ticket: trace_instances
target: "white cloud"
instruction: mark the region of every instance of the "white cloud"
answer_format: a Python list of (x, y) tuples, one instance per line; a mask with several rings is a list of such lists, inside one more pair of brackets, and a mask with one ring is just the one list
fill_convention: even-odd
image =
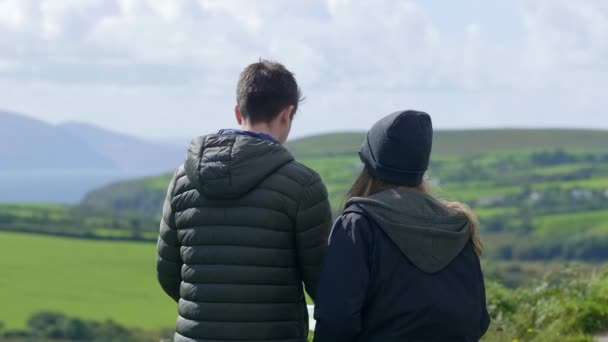
[(19, 0), (0, 0), (0, 24), (10, 29), (22, 29), (25, 23), (25, 18), (24, 7), (21, 5)]
[[(302, 76), (308, 83), (328, 87), (379, 87), (391, 89), (448, 88), (468, 90), (494, 88), (520, 89), (522, 83), (529, 83), (530, 87), (551, 87), (554, 83), (552, 76), (565, 70), (605, 67), (608, 48), (608, 15), (601, 1), (589, 1), (579, 4), (564, 0), (524, 2), (521, 9), (524, 35), (510, 47), (485, 35), (484, 26), (469, 22), (460, 36), (440, 31), (432, 17), (412, 1), (379, 0), (375, 1), (334, 0), (298, 3), (271, 0), (257, 3), (234, 0), (198, 0), (168, 1), (140, 0), (31, 0), (15, 1), (5, 0), (0, 5), (6, 8), (1, 21), (20, 33), (4, 40), (29, 38), (15, 59), (38, 57), (30, 62), (40, 69), (56, 67), (50, 61), (90, 65), (91, 70), (105, 63), (135, 66), (140, 63), (156, 64), (159, 70), (179, 64), (200, 68), (205, 73), (217, 75), (243, 65), (243, 61), (265, 56), (283, 60), (307, 73)], [(2, 44), (8, 55), (11, 44)]]
[[(509, 40), (496, 39), (494, 25), (505, 25), (505, 21), (470, 21), (449, 32), (434, 12), (417, 1), (403, 0), (249, 1), (237, 0), (0, 0), (0, 78), (4, 87), (28, 89), (42, 100), (16, 100), (0, 91), (0, 106), (36, 112), (59, 121), (71, 112), (83, 113), (101, 89), (116, 89), (116, 105), (105, 104), (105, 112), (122, 112), (143, 107), (135, 101), (159, 102), (158, 108), (166, 106), (171, 99), (192, 104), (197, 103), (198, 91), (216, 93), (220, 91), (227, 95), (202, 97), (215, 112), (232, 105), (235, 79), (243, 66), (261, 57), (279, 60), (296, 73), (308, 100), (302, 111), (315, 118), (306, 130), (312, 130), (324, 111), (334, 112), (349, 109), (353, 125), (364, 126), (390, 108), (413, 105), (449, 112), (451, 102), (462, 118), (446, 116), (445, 126), (476, 125), (486, 121), (490, 109), (503, 113), (502, 119), (493, 118), (497, 125), (517, 125), (536, 124), (547, 117), (525, 108), (521, 114), (508, 114), (505, 110), (522, 110), (503, 105), (501, 101), (525, 104), (537, 111), (541, 102), (564, 120), (550, 121), (568, 125), (565, 103), (594, 112), (601, 110), (601, 90), (608, 87), (608, 4), (602, 0), (575, 2), (564, 0), (541, 0), (513, 2), (520, 19), (506, 22)], [(89, 99), (85, 104), (66, 104), (48, 100), (64, 91), (73, 92), (74, 87), (79, 88), (79, 97)], [(151, 121), (145, 134), (156, 135), (165, 128)], [(98, 112), (91, 120), (117, 126)], [(328, 129), (339, 129), (344, 123), (337, 119), (328, 123)], [(180, 109), (193, 119), (199, 109)], [(161, 102), (155, 98), (164, 92), (169, 97)], [(551, 97), (559, 97), (560, 106), (551, 103)], [(186, 100), (183, 93), (195, 98)]]

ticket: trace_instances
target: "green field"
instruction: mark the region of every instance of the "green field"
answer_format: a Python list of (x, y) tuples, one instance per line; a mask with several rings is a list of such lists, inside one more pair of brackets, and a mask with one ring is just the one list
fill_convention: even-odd
[[(162, 328), (170, 329), (161, 334), (169, 336), (176, 317), (175, 304), (159, 289), (154, 274), (154, 245), (149, 243), (100, 242), (0, 232), (0, 240), (4, 243), (0, 258), (0, 267), (3, 271), (0, 286), (1, 299), (0, 319), (8, 330), (25, 329), (28, 316), (44, 310), (60, 312), (72, 317), (98, 321), (110, 319), (126, 327), (145, 329), (150, 336), (160, 336)], [(484, 260), (483, 266), (486, 276), (489, 309), (494, 321), (484, 341), (510, 341), (518, 339), (547, 341), (560, 336), (581, 336), (576, 341), (589, 341), (589, 335), (608, 327), (608, 273), (600, 267), (589, 264), (499, 262)], [(508, 289), (496, 283), (493, 278), (509, 283), (526, 284), (517, 289)], [(539, 287), (541, 280), (550, 284)]]
[[(544, 148), (561, 148), (582, 151), (602, 151), (600, 146), (604, 146), (608, 140), (608, 131), (594, 130), (544, 129), (489, 129), (485, 130), (460, 130), (436, 131), (434, 135), (433, 152), (435, 156), (457, 156), (483, 154), (490, 152), (494, 153), (498, 151), (522, 151)], [(366, 133), (360, 132), (352, 132), (350, 133), (337, 133), (318, 135), (290, 141), (288, 145), (291, 151), (300, 158), (307, 157), (346, 155), (355, 156), (363, 141)]]
[(555, 214), (553, 215), (541, 216), (534, 219), (535, 227), (536, 225), (535, 235), (539, 237), (544, 237), (551, 234), (551, 235), (580, 234), (585, 231), (590, 230), (603, 230), (604, 232), (608, 232), (608, 210), (600, 210), (598, 211), (593, 211), (574, 213)]
[(177, 316), (175, 305), (157, 284), (155, 277), (155, 245), (148, 243), (104, 242), (0, 232), (0, 240), (2, 244), (0, 251), (0, 321), (4, 321), (6, 328), (12, 329), (23, 328), (28, 317), (33, 313), (43, 310), (59, 311), (77, 317), (99, 320), (112, 319), (127, 326), (154, 329), (173, 326)]
[(70, 208), (59, 204), (48, 204), (26, 203), (21, 204), (4, 204), (0, 206), (0, 215), (5, 214), (9, 214), (17, 218), (28, 218), (37, 217), (46, 218), (54, 220), (60, 220), (70, 215)]

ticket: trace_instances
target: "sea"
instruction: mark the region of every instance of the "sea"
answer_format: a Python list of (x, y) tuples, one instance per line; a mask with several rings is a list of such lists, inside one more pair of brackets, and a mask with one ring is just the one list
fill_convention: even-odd
[(87, 192), (118, 181), (160, 174), (159, 170), (131, 170), (99, 169), (28, 169), (20, 170), (14, 169), (12, 170), (0, 170), (0, 202), (23, 203), (27, 202), (44, 203), (77, 204)]

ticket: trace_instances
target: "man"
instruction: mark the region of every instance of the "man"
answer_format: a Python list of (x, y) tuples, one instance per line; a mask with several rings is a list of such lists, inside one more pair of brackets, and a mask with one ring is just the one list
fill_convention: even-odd
[(317, 173), (297, 162), (282, 144), (288, 137), (301, 95), (293, 74), (280, 64), (262, 60), (248, 66), (241, 74), (238, 82), (235, 115), (241, 130), (222, 130), (217, 133), (195, 138), (190, 145), (185, 162), (176, 172), (169, 186), (163, 212), (158, 243), (157, 272), (161, 286), (178, 304), (179, 313), (174, 341), (306, 341), (308, 332), (308, 317), (302, 283), (314, 301), (322, 258), (331, 224), (331, 214), (325, 187)]

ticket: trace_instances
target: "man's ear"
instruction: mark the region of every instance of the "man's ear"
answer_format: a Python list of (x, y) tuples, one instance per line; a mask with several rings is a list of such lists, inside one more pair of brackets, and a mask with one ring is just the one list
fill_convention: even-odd
[(282, 123), (290, 123), (293, 118), (293, 112), (295, 109), (295, 108), (292, 104), (284, 109), (283, 110), (280, 115), (280, 119)]
[(243, 124), (243, 118), (239, 108), (238, 104), (236, 104), (234, 110), (236, 119), (239, 126), (242, 126)]

